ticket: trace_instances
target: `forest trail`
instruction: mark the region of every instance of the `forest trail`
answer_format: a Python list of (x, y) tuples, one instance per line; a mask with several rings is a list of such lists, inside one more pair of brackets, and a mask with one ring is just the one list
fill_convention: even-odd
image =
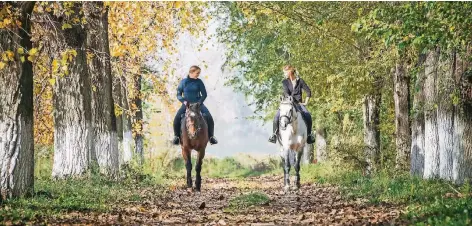
[(160, 225), (164, 224), (235, 225), (266, 225), (305, 224), (328, 225), (369, 225), (402, 224), (398, 219), (400, 215), (400, 207), (387, 204), (377, 205), (369, 204), (362, 200), (348, 200), (343, 198), (336, 187), (316, 184), (304, 183), (299, 191), (291, 191), (285, 195), (282, 189), (282, 176), (261, 176), (242, 179), (225, 179), (203, 178), (202, 192), (198, 193), (184, 189), (184, 180), (180, 181), (175, 185), (162, 190), (144, 190), (136, 192), (139, 198), (121, 201), (107, 213), (79, 212), (73, 212), (54, 219), (42, 219), (51, 224), (113, 224)]

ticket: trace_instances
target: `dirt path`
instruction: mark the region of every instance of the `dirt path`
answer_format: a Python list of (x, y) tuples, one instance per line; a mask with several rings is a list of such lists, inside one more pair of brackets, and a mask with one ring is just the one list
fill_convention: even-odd
[[(67, 223), (92, 224), (140, 224), (157, 225), (164, 224), (241, 225), (270, 225), (301, 224), (334, 225), (398, 224), (398, 219), (400, 212), (397, 207), (387, 205), (377, 206), (367, 204), (362, 201), (344, 201), (336, 188), (319, 185), (303, 184), (300, 190), (284, 194), (282, 190), (282, 178), (278, 176), (263, 176), (242, 180), (220, 179), (204, 179), (201, 193), (190, 192), (185, 189), (181, 189), (183, 181), (178, 186), (170, 188), (166, 191), (141, 191), (139, 195), (142, 199), (135, 201), (124, 201), (114, 207), (112, 212), (99, 214), (93, 213), (72, 213), (58, 219), (49, 219), (48, 223), (59, 224)], [(260, 205), (245, 207), (229, 207), (231, 199), (252, 192), (258, 192), (266, 194), (270, 200)]]

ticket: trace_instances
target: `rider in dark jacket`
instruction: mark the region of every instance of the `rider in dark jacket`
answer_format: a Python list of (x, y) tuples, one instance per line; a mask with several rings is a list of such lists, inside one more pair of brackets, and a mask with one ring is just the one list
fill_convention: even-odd
[[(311, 91), (308, 85), (304, 81), (304, 80), (296, 76), (296, 69), (290, 65), (284, 66), (284, 73), (286, 78), (282, 81), (284, 92), (284, 96), (292, 96), (296, 104), (298, 110), (302, 112), (302, 115), (307, 125), (307, 132), (308, 136), (307, 139), (307, 143), (310, 144), (314, 143), (314, 137), (312, 134), (312, 118), (306, 107), (311, 96)], [(269, 139), (269, 142), (276, 143), (277, 131), (279, 125), (280, 111), (277, 111), (276, 115), (273, 122), (273, 133)], [(307, 98), (305, 102), (302, 101), (302, 90), (305, 90)]]
[(181, 115), (185, 113), (186, 109), (186, 103), (192, 103), (201, 102), (201, 112), (206, 115), (208, 127), (209, 140), (211, 144), (217, 144), (218, 142), (214, 136), (214, 122), (212, 117), (207, 107), (203, 103), (207, 96), (206, 88), (205, 87), (203, 81), (198, 78), (200, 74), (201, 70), (198, 66), (192, 66), (189, 71), (189, 75), (180, 82), (177, 89), (177, 99), (183, 104), (177, 112), (173, 122), (174, 132), (175, 136), (173, 140), (173, 144), (177, 145), (180, 143), (181, 125)]

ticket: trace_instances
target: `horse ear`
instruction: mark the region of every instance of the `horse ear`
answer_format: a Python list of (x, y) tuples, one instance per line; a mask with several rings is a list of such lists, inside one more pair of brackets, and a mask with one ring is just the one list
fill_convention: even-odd
[(186, 108), (189, 108), (189, 102), (186, 102), (185, 104)]
[(282, 95), (278, 98), (280, 98), (280, 102), (283, 102), (284, 100), (284, 96)]
[(292, 102), (293, 102), (293, 100), (292, 96), (289, 96), (289, 101)]

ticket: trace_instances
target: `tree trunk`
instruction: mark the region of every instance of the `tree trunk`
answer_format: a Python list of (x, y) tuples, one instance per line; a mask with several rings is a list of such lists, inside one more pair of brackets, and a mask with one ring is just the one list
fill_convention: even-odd
[(312, 144), (307, 144), (304, 146), (302, 158), (301, 161), (301, 163), (305, 165), (311, 164), (313, 162), (314, 152), (313, 154), (314, 149), (314, 145)]
[(454, 82), (455, 60), (455, 52), (451, 54), (444, 54), (445, 60), (441, 62), (441, 68), (438, 73), (438, 80), (437, 84), (438, 100), (439, 103), (437, 111), (438, 135), (439, 163), (439, 177), (446, 180), (452, 180), (452, 174), (453, 162), (452, 160), (453, 152), (454, 116), (454, 109), (452, 99), (452, 95), (454, 91)]
[[(29, 35), (31, 31), (31, 24), (30, 17), (34, 6), (34, 2), (25, 2), (23, 3), (9, 3), (13, 5), (12, 10), (19, 10), (19, 17), (12, 20), (13, 21), (17, 20), (21, 22), (21, 28), (16, 27), (7, 29), (0, 29), (0, 49), (6, 52), (2, 52), (7, 55), (6, 51), (11, 51), (12, 55), (6, 58), (10, 58), (8, 62), (2, 61), (3, 66), (0, 70), (0, 86), (3, 90), (0, 94), (0, 201), (9, 198), (32, 194), (33, 190), (34, 174), (34, 150), (33, 127), (33, 71), (31, 61), (26, 60), (22, 62), (20, 54), (17, 49), (22, 48), (26, 54), (32, 47), (31, 39)], [(4, 2), (0, 4), (2, 7), (8, 3)]]
[(425, 131), (424, 124), (424, 93), (423, 88), (424, 84), (425, 74), (424, 66), (425, 56), (421, 54), (418, 65), (419, 69), (416, 80), (415, 84), (414, 93), (413, 108), (412, 129), (411, 161), (411, 166), (410, 171), (412, 175), (420, 176), (422, 177), (424, 173), (424, 135)]
[(131, 161), (133, 156), (133, 147), (132, 149), (133, 142), (132, 129), (131, 118), (129, 114), (130, 110), (128, 102), (128, 95), (125, 88), (122, 91), (123, 103), (124, 109), (127, 111), (122, 114), (123, 132), (123, 160), (126, 164), (127, 163)]
[[(62, 178), (84, 174), (89, 169), (90, 161), (91, 143), (92, 134), (91, 121), (91, 89), (85, 49), (86, 35), (84, 28), (80, 25), (74, 25), (69, 29), (61, 30), (62, 22), (62, 18), (54, 18), (57, 34), (56, 41), (51, 45), (55, 45), (55, 59), (61, 59), (61, 55), (70, 53), (71, 50), (76, 52), (76, 56), (71, 55), (67, 60), (68, 64), (68, 72), (61, 71), (63, 75), (56, 76), (53, 99), (54, 107), (54, 161), (52, 175), (56, 178)], [(74, 11), (78, 16), (80, 9), (80, 3), (74, 3)]]
[[(459, 104), (456, 104), (454, 118), (454, 137), (453, 160), (453, 178), (456, 184), (462, 184), (467, 180), (472, 180), (472, 84), (470, 65), (468, 61), (468, 57), (463, 57), (463, 61), (456, 58), (456, 86), (459, 91)], [(470, 56), (470, 52), (466, 55)]]
[(135, 104), (137, 109), (136, 109), (134, 121), (135, 139), (135, 148), (139, 163), (142, 164), (144, 160), (143, 149), (144, 144), (143, 141), (143, 118), (142, 99), (141, 86), (142, 76), (140, 75), (136, 75), (134, 76), (135, 88), (136, 94), (134, 98), (134, 104)]
[(119, 107), (119, 112), (115, 112), (116, 120), (116, 130), (118, 143), (119, 161), (120, 166), (124, 163), (123, 158), (123, 125), (122, 114), (124, 113), (122, 109), (123, 107), (122, 102), (121, 87), (121, 83), (118, 76), (113, 76), (113, 89), (112, 91), (113, 95), (114, 105)]
[(114, 88), (113, 90), (115, 103), (119, 106), (121, 110), (121, 114), (117, 116), (117, 120), (116, 120), (118, 139), (119, 142), (118, 147), (120, 155), (120, 165), (128, 163), (132, 158), (132, 144), (133, 140), (131, 128), (131, 122), (129, 119), (129, 109), (125, 78), (121, 76), (115, 76), (114, 83)]
[(92, 83), (92, 126), (93, 130), (92, 145), (92, 152), (96, 155), (96, 159), (101, 173), (113, 177), (117, 176), (119, 169), (119, 155), (117, 143), (118, 140), (116, 130), (116, 117), (114, 111), (114, 103), (112, 95), (112, 82), (110, 58), (110, 53), (108, 41), (108, 13), (102, 2), (87, 2), (83, 4), (87, 21), (87, 43), (88, 53), (94, 56), (88, 61), (88, 67)]
[(380, 133), (379, 129), (380, 117), (381, 93), (379, 88), (380, 80), (381, 79), (377, 78), (375, 80), (376, 85), (372, 92), (364, 98), (363, 114), (364, 128), (364, 135), (365, 155), (367, 166), (366, 173), (370, 174), (375, 170), (379, 163), (380, 145)]
[(324, 162), (328, 160), (327, 155), (327, 149), (326, 134), (326, 130), (325, 128), (321, 128), (316, 131), (316, 137), (315, 141), (316, 151), (316, 158), (318, 163), (320, 163)]
[(439, 175), (439, 152), (438, 137), (437, 114), (437, 91), (436, 86), (439, 51), (433, 50), (428, 53), (426, 57), (425, 68), (425, 83), (424, 87), (425, 103), (425, 155), (424, 178), (437, 178)]
[(405, 71), (404, 62), (400, 62), (396, 64), (395, 71), (393, 75), (394, 87), (395, 118), (396, 134), (396, 151), (397, 151), (395, 168), (399, 170), (406, 170), (408, 169), (410, 149), (411, 149), (411, 132), (409, 115), (410, 105), (409, 97), (410, 93), (409, 88), (410, 78)]

